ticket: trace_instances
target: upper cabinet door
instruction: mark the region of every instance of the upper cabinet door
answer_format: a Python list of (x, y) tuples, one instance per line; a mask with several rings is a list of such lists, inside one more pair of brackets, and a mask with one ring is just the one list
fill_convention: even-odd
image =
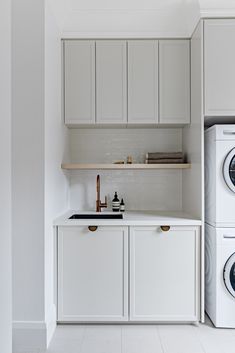
[(99, 123), (103, 123), (107, 124), (111, 123), (127, 123), (127, 113), (126, 70), (127, 61), (126, 54), (126, 41), (112, 40), (114, 41), (102, 40), (96, 42), (96, 121)]
[(78, 124), (90, 124), (95, 122), (95, 41), (77, 40), (66, 40), (64, 43), (64, 103), (65, 123), (69, 125)]
[(159, 79), (160, 101), (159, 103), (160, 107), (159, 122), (165, 124), (169, 123), (184, 124), (190, 123), (190, 44), (189, 40), (159, 40)]
[(144, 124), (149, 123), (158, 123), (158, 41), (154, 40), (130, 40), (128, 43), (128, 123), (140, 123)]
[(227, 20), (206, 20), (204, 28), (205, 43), (204, 46), (205, 54), (204, 52), (205, 76), (205, 115), (210, 116), (224, 116), (235, 115), (235, 20), (225, 19)]

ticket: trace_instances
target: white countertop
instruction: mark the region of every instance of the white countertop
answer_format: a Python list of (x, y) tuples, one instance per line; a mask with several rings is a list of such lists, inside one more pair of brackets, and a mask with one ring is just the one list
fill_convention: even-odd
[[(127, 211), (123, 213), (123, 219), (76, 219), (71, 220), (68, 218), (74, 214), (89, 214), (96, 213), (93, 211), (84, 211), (70, 210), (56, 219), (55, 218), (54, 225), (57, 226), (80, 226), (95, 225), (100, 226), (104, 225), (111, 226), (146, 226), (151, 225), (155, 226), (166, 225), (175, 226), (173, 225), (198, 226), (202, 224), (201, 220), (191, 216), (187, 213), (176, 211)], [(101, 213), (112, 214), (114, 212), (106, 212)]]

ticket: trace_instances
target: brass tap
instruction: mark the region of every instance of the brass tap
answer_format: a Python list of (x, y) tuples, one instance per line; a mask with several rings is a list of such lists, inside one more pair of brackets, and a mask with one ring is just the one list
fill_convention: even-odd
[(96, 184), (96, 195), (97, 193), (96, 202), (96, 212), (101, 212), (102, 207), (103, 208), (107, 208), (107, 196), (105, 196), (105, 202), (103, 203), (101, 202), (100, 197), (100, 177), (101, 176), (97, 175)]

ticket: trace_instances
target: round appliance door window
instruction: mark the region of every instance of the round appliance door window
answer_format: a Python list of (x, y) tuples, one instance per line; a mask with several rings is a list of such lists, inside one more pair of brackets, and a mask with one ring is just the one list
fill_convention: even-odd
[(223, 167), (224, 177), (226, 183), (230, 189), (234, 192), (235, 192), (235, 148), (233, 148), (227, 156), (224, 163), (224, 169)]
[(230, 257), (227, 261), (224, 268), (224, 282), (227, 289), (232, 296), (235, 297), (235, 253), (230, 256)]

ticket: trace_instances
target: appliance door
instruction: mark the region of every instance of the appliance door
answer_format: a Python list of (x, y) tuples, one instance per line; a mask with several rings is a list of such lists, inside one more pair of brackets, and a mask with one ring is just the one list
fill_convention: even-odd
[(229, 188), (235, 193), (235, 148), (233, 148), (228, 154), (224, 162), (223, 172), (225, 181)]
[(224, 267), (224, 275), (223, 273), (224, 281), (225, 285), (230, 294), (234, 297), (235, 297), (235, 253), (233, 253), (229, 258), (226, 263)]

